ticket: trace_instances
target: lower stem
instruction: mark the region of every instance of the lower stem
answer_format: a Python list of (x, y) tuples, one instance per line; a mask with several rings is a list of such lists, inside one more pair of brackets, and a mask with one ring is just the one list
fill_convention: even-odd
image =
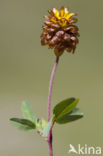
[[(56, 72), (57, 66), (59, 61), (59, 57), (56, 57), (56, 61), (52, 70), (52, 73), (51, 72), (50, 85), (49, 85), (49, 95), (48, 95), (48, 122), (50, 120), (51, 95), (52, 95), (52, 87), (53, 87), (54, 77), (55, 76), (55, 72)], [(48, 147), (49, 147), (49, 156), (53, 156), (53, 149), (52, 149), (52, 139), (54, 138), (52, 137), (52, 127), (54, 126), (52, 125), (51, 129), (50, 129), (49, 136), (48, 135), (47, 142), (48, 142)], [(54, 123), (53, 123), (54, 124)]]
[(52, 129), (50, 132), (50, 136), (49, 134), (50, 138), (48, 138), (48, 142), (49, 152), (49, 156), (53, 156), (52, 141)]

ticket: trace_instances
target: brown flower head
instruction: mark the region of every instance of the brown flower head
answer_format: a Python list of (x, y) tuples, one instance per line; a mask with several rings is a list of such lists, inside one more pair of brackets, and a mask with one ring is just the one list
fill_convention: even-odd
[(54, 48), (55, 55), (58, 56), (62, 55), (65, 50), (68, 52), (70, 52), (74, 53), (76, 46), (78, 42), (79, 33), (78, 32), (78, 27), (75, 25), (73, 24), (77, 22), (77, 20), (74, 16), (78, 15), (74, 13), (69, 13), (68, 8), (61, 7), (61, 9), (59, 11), (55, 8), (52, 9), (54, 10), (50, 10), (48, 11), (50, 15), (48, 16), (43, 16), (47, 19), (46, 20), (43, 25), (43, 31), (41, 35), (41, 44), (44, 45), (48, 45), (49, 48)]

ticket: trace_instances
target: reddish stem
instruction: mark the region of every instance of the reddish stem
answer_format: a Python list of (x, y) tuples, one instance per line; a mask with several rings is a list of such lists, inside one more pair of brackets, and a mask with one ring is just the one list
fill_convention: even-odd
[(55, 121), (56, 120), (54, 120), (50, 129), (49, 134), (47, 138), (47, 140), (49, 148), (49, 156), (53, 156), (52, 141), (53, 137), (52, 136), (52, 129), (54, 125)]
[(53, 84), (55, 74), (57, 66), (59, 61), (59, 56), (58, 58), (57, 56), (56, 61), (52, 70), (50, 81), (49, 89), (48, 102), (48, 122), (50, 119), (50, 111), (51, 101), (51, 97)]
[[(49, 89), (48, 102), (48, 122), (50, 119), (50, 112), (51, 102), (51, 98), (52, 90), (54, 79), (55, 74), (59, 60), (59, 56), (58, 58), (57, 56), (56, 61), (52, 70), (50, 81)], [(49, 156), (53, 156), (52, 142), (52, 130), (54, 123), (53, 121), (53, 123), (50, 130), (49, 135), (47, 139), (48, 144), (49, 148)]]
[(48, 141), (47, 139), (49, 150), (49, 156), (53, 156), (52, 141), (52, 129), (49, 134)]

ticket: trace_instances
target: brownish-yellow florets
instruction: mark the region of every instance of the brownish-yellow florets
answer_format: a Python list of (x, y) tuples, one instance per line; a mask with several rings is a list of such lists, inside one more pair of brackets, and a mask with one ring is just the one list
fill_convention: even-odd
[(69, 9), (67, 8), (61, 7), (61, 9), (59, 11), (55, 8), (52, 9), (54, 10), (50, 10), (48, 11), (50, 15), (48, 16), (43, 16), (47, 19), (46, 20), (43, 25), (43, 31), (41, 35), (41, 44), (44, 45), (48, 45), (50, 49), (51, 48), (54, 48), (55, 55), (58, 56), (62, 55), (65, 50), (68, 52), (72, 52), (74, 53), (76, 46), (78, 42), (79, 33), (78, 32), (78, 27), (73, 24), (77, 22), (77, 20), (74, 16), (78, 15), (74, 13), (69, 13)]

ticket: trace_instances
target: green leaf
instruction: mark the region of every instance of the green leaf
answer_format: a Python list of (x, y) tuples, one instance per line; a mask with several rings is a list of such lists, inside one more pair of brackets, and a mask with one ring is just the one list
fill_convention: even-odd
[(78, 108), (73, 108), (75, 109), (71, 112), (56, 120), (56, 123), (61, 124), (63, 124), (77, 120), (83, 117), (83, 115), (82, 111)]
[(52, 122), (53, 118), (50, 119), (50, 120), (44, 128), (43, 131), (43, 136), (46, 137), (49, 135), (49, 132), (52, 125)]
[(65, 99), (67, 100), (62, 101), (54, 107), (53, 112), (53, 113), (55, 116), (55, 120), (56, 120), (62, 117), (66, 114), (71, 112), (76, 106), (79, 100), (80, 99), (70, 98), (69, 99)]
[(41, 133), (43, 133), (43, 130), (45, 126), (46, 126), (48, 122), (46, 120), (42, 119), (38, 119), (36, 125), (37, 130)]
[(25, 130), (25, 131), (29, 130), (34, 129), (36, 128), (35, 124), (29, 120), (25, 119), (15, 118), (11, 118), (10, 120), (11, 124), (17, 128), (19, 128), (21, 130)]
[(36, 120), (37, 120), (33, 111), (30, 105), (28, 105), (30, 104), (25, 101), (22, 102), (22, 107), (21, 107), (24, 118), (29, 120), (33, 122), (35, 124), (36, 124)]

